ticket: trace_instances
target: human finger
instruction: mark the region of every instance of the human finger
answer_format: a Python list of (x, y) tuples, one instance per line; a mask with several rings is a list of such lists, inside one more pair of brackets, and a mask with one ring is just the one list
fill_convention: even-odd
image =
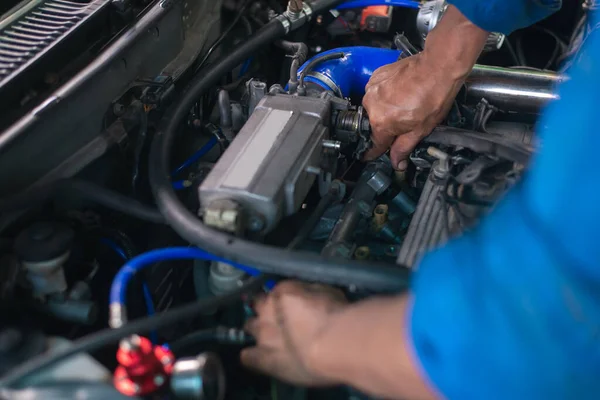
[(261, 372), (267, 374), (272, 375), (276, 373), (278, 369), (278, 363), (277, 350), (275, 350), (256, 346), (258, 347), (245, 348), (240, 354), (240, 359), (243, 365), (247, 367)]
[(274, 323), (265, 322), (259, 319), (252, 319), (247, 321), (244, 327), (244, 330), (255, 338), (256, 342), (259, 347), (276, 348), (282, 348), (284, 344), (280, 328)]
[(257, 315), (259, 315), (263, 314), (267, 305), (267, 296), (264, 292), (259, 294), (254, 297), (253, 302), (253, 308)]
[(396, 136), (376, 134), (374, 132), (371, 137), (372, 146), (365, 154), (363, 158), (364, 161), (370, 161), (375, 159), (385, 153), (390, 147), (394, 141), (395, 137)]
[(418, 133), (414, 131), (396, 137), (391, 146), (390, 151), (390, 158), (394, 169), (401, 171), (406, 170), (408, 166), (408, 159), (411, 153), (421, 140), (422, 136)]

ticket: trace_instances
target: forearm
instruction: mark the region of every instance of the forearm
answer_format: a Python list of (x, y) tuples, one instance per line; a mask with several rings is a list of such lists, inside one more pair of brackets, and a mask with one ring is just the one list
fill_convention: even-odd
[(385, 398), (420, 399), (436, 398), (420, 374), (418, 365), (412, 354), (412, 346), (409, 339), (406, 325), (409, 302), (409, 296), (389, 298), (378, 298), (354, 304), (334, 315), (327, 328), (313, 344), (310, 355), (312, 369), (329, 380), (349, 385), (369, 394)]
[(474, 66), (485, 44), (489, 33), (472, 23), (454, 6), (449, 6), (444, 16), (435, 28), (427, 37), (424, 50), (421, 54), (423, 59), (436, 65), (445, 77), (451, 78), (462, 83)]

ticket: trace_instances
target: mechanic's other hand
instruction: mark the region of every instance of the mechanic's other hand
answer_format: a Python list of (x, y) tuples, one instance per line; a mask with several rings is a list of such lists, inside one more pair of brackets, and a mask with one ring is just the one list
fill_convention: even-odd
[(290, 383), (305, 386), (325, 386), (337, 384), (320, 376), (313, 368), (314, 358), (319, 356), (313, 352), (313, 344), (327, 325), (332, 315), (345, 307), (347, 303), (342, 292), (328, 287), (289, 281), (280, 284), (267, 296), (257, 299), (255, 307), (258, 316), (247, 323), (246, 330), (256, 338), (257, 343), (256, 347), (245, 349), (241, 355), (241, 361), (246, 366)]
[(406, 170), (408, 157), (417, 144), (435, 128), (446, 116), (463, 82), (462, 78), (454, 78), (435, 60), (429, 59), (427, 53), (424, 52), (379, 68), (375, 71), (367, 85), (363, 104), (368, 113), (372, 129), (373, 146), (365, 155), (365, 160), (371, 160), (381, 155), (390, 148), (392, 165), (399, 170)]

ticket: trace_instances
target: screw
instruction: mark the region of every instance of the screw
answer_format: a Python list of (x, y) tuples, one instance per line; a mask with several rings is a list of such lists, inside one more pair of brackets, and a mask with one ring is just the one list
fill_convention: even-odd
[(328, 140), (323, 140), (322, 144), (323, 148), (328, 149), (330, 149), (336, 151), (340, 151), (341, 147), (341, 143), (340, 141)]

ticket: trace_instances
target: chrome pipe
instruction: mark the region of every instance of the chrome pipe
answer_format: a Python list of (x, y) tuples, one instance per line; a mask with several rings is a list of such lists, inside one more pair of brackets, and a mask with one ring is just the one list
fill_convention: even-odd
[(480, 65), (476, 65), (466, 79), (465, 86), (467, 104), (475, 105), (484, 98), (491, 104), (505, 111), (509, 111), (533, 114), (538, 114), (548, 102), (559, 98), (556, 88), (566, 77), (552, 72), (513, 68), (505, 68)]

